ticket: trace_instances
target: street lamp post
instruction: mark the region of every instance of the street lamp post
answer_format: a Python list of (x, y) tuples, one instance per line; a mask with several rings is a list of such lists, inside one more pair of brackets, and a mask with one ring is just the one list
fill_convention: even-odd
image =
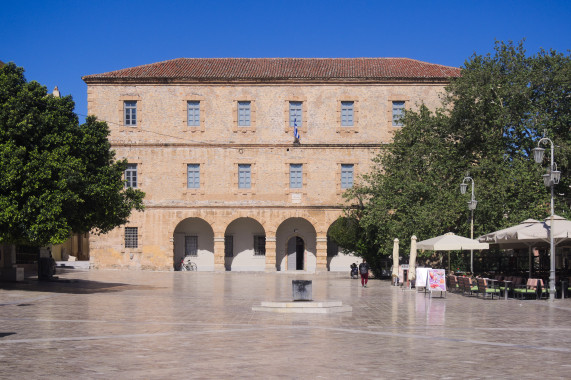
[(548, 169), (546, 174), (542, 175), (545, 185), (551, 188), (551, 218), (549, 234), (550, 234), (550, 270), (549, 287), (550, 301), (554, 301), (556, 293), (555, 284), (555, 252), (553, 231), (554, 225), (554, 185), (559, 184), (561, 172), (557, 170), (557, 166), (554, 160), (554, 146), (553, 141), (545, 136), (545, 130), (544, 135), (538, 142), (538, 147), (533, 149), (534, 159), (536, 163), (542, 163), (545, 149), (540, 147), (539, 146), (544, 142), (550, 142), (551, 154), (550, 166)]
[[(467, 175), (463, 180), (463, 181), (460, 185), (460, 190), (462, 194), (465, 194), (467, 189), (467, 182), (471, 182), (472, 185), (471, 190), (471, 199), (468, 203), (468, 207), (471, 212), (471, 233), (470, 238), (473, 239), (473, 227), (474, 216), (473, 218), (474, 211), (477, 205), (477, 201), (475, 200), (474, 193), (474, 179)], [(470, 250), (470, 270), (472, 274), (474, 273), (473, 268), (473, 250)]]

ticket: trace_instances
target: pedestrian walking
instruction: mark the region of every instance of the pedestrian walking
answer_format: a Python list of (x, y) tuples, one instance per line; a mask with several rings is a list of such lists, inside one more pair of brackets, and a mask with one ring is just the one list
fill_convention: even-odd
[(363, 261), (359, 266), (359, 272), (361, 276), (361, 281), (362, 287), (367, 287), (368, 280), (369, 266), (365, 259), (363, 259)]

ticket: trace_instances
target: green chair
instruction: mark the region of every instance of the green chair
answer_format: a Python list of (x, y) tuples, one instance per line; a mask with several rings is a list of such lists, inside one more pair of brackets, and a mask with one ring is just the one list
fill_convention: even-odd
[(493, 300), (494, 296), (496, 296), (500, 299), (500, 289), (496, 287), (490, 282), (483, 278), (479, 278), (476, 280), (478, 290), (477, 297), (479, 293), (483, 295), (484, 300), (489, 295)]
[(527, 283), (525, 286), (515, 287), (514, 290), (514, 294), (515, 296), (519, 296), (520, 299), (524, 299), (534, 297), (536, 300), (538, 297), (538, 279), (529, 279), (528, 278)]

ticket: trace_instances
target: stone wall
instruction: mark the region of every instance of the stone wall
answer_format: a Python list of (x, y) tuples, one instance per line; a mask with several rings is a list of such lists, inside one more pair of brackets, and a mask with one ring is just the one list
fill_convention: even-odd
[[(437, 107), (443, 86), (428, 83), (330, 84), (206, 84), (199, 85), (165, 84), (121, 85), (115, 84), (92, 84), (88, 86), (88, 112), (109, 123), (111, 130), (110, 139), (119, 159), (137, 164), (137, 187), (145, 192), (146, 212), (134, 212), (126, 227), (138, 227), (138, 248), (124, 248), (124, 225), (105, 235), (92, 235), (90, 239), (91, 267), (166, 270), (176, 270), (182, 235), (198, 236), (198, 253), (196, 259), (199, 270), (285, 270), (288, 261), (287, 244), (292, 237), (302, 237), (304, 244), (304, 271), (328, 270), (327, 245), (327, 229), (342, 213), (341, 164), (353, 164), (355, 180), (372, 169), (372, 160), (391, 139), (396, 127), (392, 127), (392, 101), (406, 101), (406, 108), (415, 108), (422, 102), (432, 109)], [(266, 256), (261, 258), (254, 256), (251, 249), (239, 248), (249, 245), (250, 236), (234, 224), (245, 220), (258, 222), (266, 235)], [(288, 113), (289, 101), (303, 101), (303, 114), (299, 126), (301, 145), (293, 145), (293, 128), (289, 127)], [(251, 101), (251, 126), (242, 128), (237, 125), (237, 101)], [(354, 127), (342, 127), (340, 120), (340, 101), (354, 101)], [(137, 101), (137, 126), (123, 126), (123, 101)], [(238, 164), (252, 164), (252, 185), (250, 189), (238, 189)], [(303, 164), (303, 184), (301, 189), (289, 189), (289, 164)], [(200, 126), (187, 126), (187, 101), (200, 101)], [(188, 189), (186, 180), (188, 164), (200, 164), (200, 189)], [(241, 231), (234, 245), (238, 251), (232, 261), (225, 258), (224, 238)], [(351, 257), (344, 261), (356, 261)]]

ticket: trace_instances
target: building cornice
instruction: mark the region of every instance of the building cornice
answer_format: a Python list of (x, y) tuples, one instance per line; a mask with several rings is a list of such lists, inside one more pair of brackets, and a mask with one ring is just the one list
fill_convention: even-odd
[(321, 149), (325, 148), (336, 149), (357, 148), (368, 149), (385, 148), (390, 143), (375, 143), (335, 144), (277, 144), (273, 143), (263, 144), (234, 144), (212, 143), (168, 143), (164, 142), (160, 143), (148, 142), (136, 143), (116, 141), (110, 140), (112, 147), (124, 147), (133, 148), (131, 147), (150, 148), (168, 147), (179, 148), (216, 148), (239, 149), (279, 148), (300, 149)]

